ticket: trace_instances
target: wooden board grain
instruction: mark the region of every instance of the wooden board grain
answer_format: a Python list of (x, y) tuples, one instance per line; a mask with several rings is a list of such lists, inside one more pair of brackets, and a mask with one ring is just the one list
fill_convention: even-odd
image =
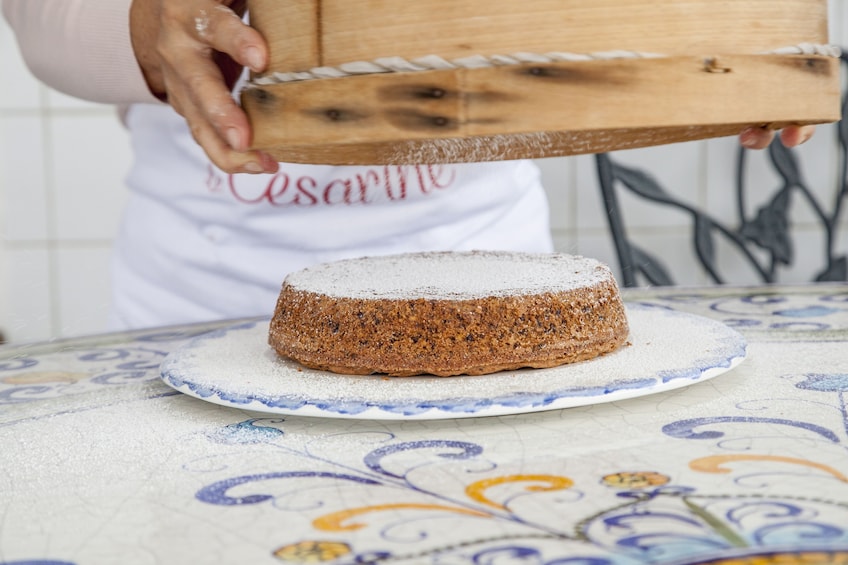
[(248, 0), (250, 15), (250, 24), (264, 36), (269, 44), (270, 57), (268, 67), (269, 72), (286, 69), (307, 69), (322, 65), (321, 0)]
[(283, 161), (344, 164), (468, 161), (578, 154), (735, 134), (750, 125), (781, 125), (831, 122), (840, 119), (838, 58), (817, 55), (776, 55), (763, 53), (786, 45), (827, 42), (827, 0), (583, 0), (398, 2), (387, 0), (250, 0), (251, 22), (270, 40), (272, 72), (287, 72), (389, 56), (412, 58), (434, 53), (448, 59), (475, 54), (562, 51), (581, 53), (624, 49), (662, 54), (657, 58), (630, 58), (364, 75), (293, 82), (248, 88), (241, 97), (254, 131), (253, 146)]
[[(786, 124), (821, 123), (839, 120), (838, 60), (821, 56), (733, 55), (706, 59), (697, 57), (557, 63), (414, 73), (397, 73), (300, 82), (249, 89), (243, 95), (243, 104), (252, 120), (255, 145), (283, 161), (335, 163), (468, 161), (577, 154), (735, 134), (748, 125), (782, 126)], [(514, 136), (515, 150), (506, 150), (507, 136)]]
[(732, 53), (754, 53), (818, 38), (823, 42), (827, 36), (827, 5), (819, 0), (509, 0), (430, 0), (423, 2), (388, 0), (357, 2), (350, 0), (323, 0), (321, 32), (323, 65), (334, 65), (353, 60), (366, 60), (389, 55), (412, 58), (433, 53), (449, 58), (480, 54), (557, 51), (588, 52), (617, 49), (675, 54)]

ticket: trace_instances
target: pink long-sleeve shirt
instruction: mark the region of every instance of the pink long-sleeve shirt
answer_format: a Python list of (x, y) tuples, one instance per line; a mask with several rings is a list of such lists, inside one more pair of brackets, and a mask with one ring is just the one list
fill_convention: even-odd
[(101, 103), (124, 105), (135, 103), (156, 103), (157, 99), (149, 91), (132, 49), (129, 28), (129, 11), (131, 0), (2, 0), (2, 11), (17, 37), (23, 58), (35, 76), (50, 87), (75, 97)]

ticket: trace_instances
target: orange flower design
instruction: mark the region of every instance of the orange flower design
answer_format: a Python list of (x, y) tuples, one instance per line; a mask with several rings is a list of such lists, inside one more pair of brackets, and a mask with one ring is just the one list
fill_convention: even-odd
[(642, 489), (666, 484), (670, 481), (670, 477), (666, 475), (651, 471), (642, 471), (638, 472), (622, 472), (603, 476), (602, 483), (613, 488), (630, 489)]
[(284, 546), (275, 551), (273, 555), (282, 561), (294, 563), (322, 563), (331, 561), (351, 553), (351, 548), (348, 544), (341, 542), (312, 540), (308, 540), (297, 543)]

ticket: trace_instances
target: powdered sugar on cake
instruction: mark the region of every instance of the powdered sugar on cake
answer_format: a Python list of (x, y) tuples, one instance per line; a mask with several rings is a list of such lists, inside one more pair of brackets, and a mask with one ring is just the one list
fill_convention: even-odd
[(499, 296), (539, 294), (594, 286), (608, 280), (610, 272), (607, 266), (595, 259), (563, 254), (537, 254), (487, 251), (465, 252), (428, 252), (353, 259), (323, 264), (291, 274), (286, 280), (286, 284), (294, 288), (333, 297), (399, 299), (419, 298), (460, 300)]

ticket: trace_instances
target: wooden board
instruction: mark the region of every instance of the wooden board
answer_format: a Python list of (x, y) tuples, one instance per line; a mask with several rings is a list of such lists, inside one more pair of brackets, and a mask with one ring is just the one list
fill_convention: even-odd
[(270, 42), (271, 59), (269, 71), (299, 71), (314, 67), (389, 56), (412, 58), (434, 54), (450, 59), (479, 54), (560, 51), (584, 53), (617, 49), (679, 55), (739, 54), (756, 53), (803, 42), (823, 43), (827, 41), (827, 0), (462, 0), (429, 0), (422, 2), (400, 0), (249, 0), (250, 21)]
[(251, 0), (251, 21), (271, 42), (273, 72), (302, 71), (313, 67), (397, 55), (409, 58), (435, 53), (445, 57), (525, 51), (566, 51), (580, 53), (619, 48), (662, 53), (660, 58), (599, 60), (365, 75), (301, 81), (248, 88), (241, 97), (254, 131), (253, 146), (282, 161), (327, 164), (426, 163), (531, 158), (598, 152), (736, 134), (749, 125), (774, 127), (836, 121), (841, 115), (838, 59), (826, 56), (761, 54), (771, 49), (803, 42), (826, 41), (826, 0), (657, 0), (653, 2), (542, 0), (524, 5), (512, 1), (403, 3), (378, 1), (355, 3), (351, 0)]

